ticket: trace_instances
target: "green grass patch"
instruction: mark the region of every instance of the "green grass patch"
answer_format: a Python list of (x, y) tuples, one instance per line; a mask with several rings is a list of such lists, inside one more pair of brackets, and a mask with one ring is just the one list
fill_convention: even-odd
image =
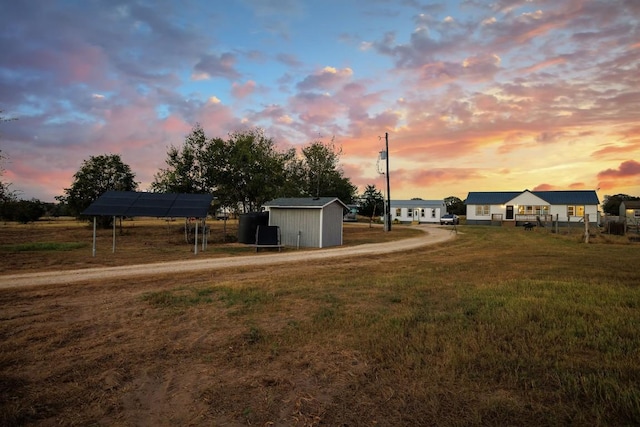
[(49, 251), (70, 251), (87, 247), (88, 243), (70, 242), (32, 242), (28, 243), (0, 245), (0, 251), (5, 252), (26, 252)]
[(210, 288), (196, 289), (187, 289), (181, 288), (170, 291), (162, 291), (146, 293), (142, 297), (142, 299), (157, 308), (182, 308), (204, 304), (212, 303), (213, 301), (212, 295), (214, 290)]

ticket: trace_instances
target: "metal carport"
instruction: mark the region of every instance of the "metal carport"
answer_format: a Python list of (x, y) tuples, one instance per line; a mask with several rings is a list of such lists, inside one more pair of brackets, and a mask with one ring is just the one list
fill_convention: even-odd
[[(92, 255), (96, 255), (96, 216), (113, 216), (113, 251), (115, 251), (115, 217), (130, 217), (141, 216), (165, 218), (169, 217), (196, 218), (206, 219), (209, 208), (213, 199), (211, 194), (160, 193), (159, 193), (120, 191), (106, 191), (80, 214), (93, 217), (93, 242)], [(198, 225), (196, 221), (194, 255), (198, 250)], [(202, 238), (204, 243), (204, 233)]]

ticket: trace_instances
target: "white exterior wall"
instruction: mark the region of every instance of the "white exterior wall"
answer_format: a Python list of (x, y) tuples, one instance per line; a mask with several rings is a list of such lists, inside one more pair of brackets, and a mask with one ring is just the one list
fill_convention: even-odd
[[(567, 217), (567, 205), (551, 205), (550, 213), (553, 217), (553, 221), (557, 220), (560, 222), (583, 222), (583, 216), (575, 216)], [(585, 214), (589, 214), (589, 223), (599, 223), (598, 205), (584, 205)]]
[[(518, 214), (518, 207), (522, 205), (528, 205), (532, 206), (543, 205), (549, 205), (550, 207), (549, 214), (552, 215), (553, 219), (562, 222), (579, 222), (583, 221), (583, 216), (567, 216), (568, 205), (550, 205), (538, 198), (534, 195), (530, 194), (524, 194), (534, 198), (522, 198), (519, 196), (504, 205), (489, 205), (489, 215), (476, 215), (476, 205), (467, 205), (467, 221), (491, 221), (493, 214), (500, 214), (503, 221), (507, 221), (506, 214), (508, 205), (514, 206), (514, 215), (513, 222)], [(597, 223), (599, 215), (597, 205), (584, 205), (585, 214), (589, 214), (589, 223)]]
[(498, 205), (489, 205), (489, 215), (476, 215), (476, 205), (466, 205), (466, 217), (467, 221), (473, 220), (482, 221), (491, 221), (492, 215), (495, 214), (502, 214), (502, 219), (506, 218), (506, 205), (502, 206)]
[[(284, 209), (270, 207), (269, 225), (279, 225), (281, 234), (281, 244), (296, 247), (298, 243), (298, 234), (300, 231), (300, 241), (299, 243), (301, 247), (320, 247), (320, 239), (321, 209), (294, 209), (290, 208)], [(342, 216), (340, 216), (340, 222), (342, 222)]]

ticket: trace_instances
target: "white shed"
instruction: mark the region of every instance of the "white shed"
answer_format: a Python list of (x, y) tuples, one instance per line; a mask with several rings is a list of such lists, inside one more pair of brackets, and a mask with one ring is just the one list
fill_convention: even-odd
[(343, 244), (343, 216), (347, 206), (336, 197), (321, 197), (319, 198), (279, 198), (268, 202), (263, 205), (269, 212), (269, 225), (280, 226), (281, 238), (281, 244), (288, 246), (325, 248), (323, 247), (339, 246)]

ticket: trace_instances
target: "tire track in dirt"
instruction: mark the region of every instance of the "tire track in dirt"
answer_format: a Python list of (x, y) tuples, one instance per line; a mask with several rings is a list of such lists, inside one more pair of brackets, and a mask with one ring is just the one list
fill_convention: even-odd
[(448, 228), (428, 226), (419, 227), (424, 233), (418, 237), (382, 243), (368, 244), (354, 246), (302, 251), (246, 256), (156, 263), (115, 267), (107, 267), (55, 272), (23, 273), (0, 276), (0, 289), (45, 285), (65, 284), (115, 278), (142, 276), (150, 276), (158, 274), (179, 273), (213, 270), (245, 266), (254, 266), (318, 260), (337, 257), (346, 257), (388, 253), (412, 250), (419, 247), (441, 243), (455, 237), (454, 232)]

